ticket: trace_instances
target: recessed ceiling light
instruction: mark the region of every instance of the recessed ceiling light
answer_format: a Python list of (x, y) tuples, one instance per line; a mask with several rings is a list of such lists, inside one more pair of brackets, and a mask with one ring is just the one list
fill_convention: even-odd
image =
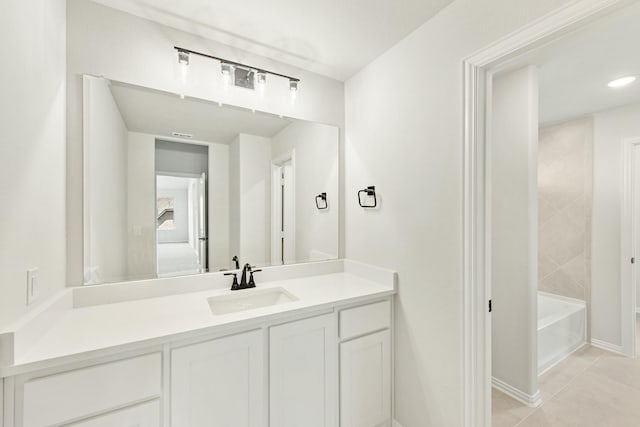
[(612, 81), (608, 83), (608, 87), (613, 88), (618, 88), (626, 86), (632, 83), (637, 80), (636, 76), (627, 76), (613, 80)]

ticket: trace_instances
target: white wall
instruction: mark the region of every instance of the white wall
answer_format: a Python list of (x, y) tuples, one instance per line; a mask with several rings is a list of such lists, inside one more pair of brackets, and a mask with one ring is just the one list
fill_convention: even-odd
[(217, 271), (224, 268), (229, 268), (232, 256), (229, 249), (230, 210), (229, 185), (230, 174), (229, 146), (225, 144), (211, 143), (209, 147), (208, 204), (208, 233), (209, 267), (210, 271)]
[[(0, 145), (0, 197), (6, 204), (0, 224), (0, 329), (27, 311), (26, 300), (26, 270), (37, 266), (40, 271), (40, 301), (65, 286), (65, 160), (65, 118), (66, 96), (65, 67), (65, 0), (12, 0), (3, 3), (0, 18), (0, 37), (4, 41), (0, 49), (3, 58), (2, 75), (0, 79), (0, 116), (2, 120), (3, 136)], [(80, 278), (82, 274), (82, 257), (77, 262)], [(79, 216), (83, 209), (78, 204)]]
[[(399, 292), (396, 305), (395, 407), (397, 420), (405, 427), (458, 426), (462, 424), (462, 330), (461, 319), (462, 297), (462, 179), (463, 155), (462, 60), (484, 46), (565, 3), (561, 0), (457, 0), (346, 82), (345, 229), (345, 248), (347, 257), (393, 269), (399, 273)], [(381, 197), (381, 207), (377, 211), (359, 208), (354, 193), (368, 185), (375, 185)]]
[(231, 256), (238, 255), (242, 264), (247, 263), (260, 266), (270, 264), (270, 227), (271, 173), (270, 169), (271, 151), (271, 139), (252, 135), (240, 134), (237, 139), (232, 142), (230, 150), (230, 213), (231, 217), (230, 238)]
[(205, 172), (208, 176), (208, 144), (194, 144), (193, 141), (172, 141), (162, 137), (157, 137), (155, 140), (155, 168), (156, 172), (170, 174), (174, 173), (200, 175)]
[(232, 257), (236, 256), (240, 257), (240, 193), (240, 134), (230, 143), (229, 150), (229, 256)]
[(629, 138), (640, 137), (640, 103), (629, 106), (594, 114), (593, 199), (592, 256), (592, 338), (616, 345), (621, 345), (621, 253), (620, 230), (622, 179), (622, 140)]
[(492, 376), (532, 397), (538, 392), (537, 371), (537, 319), (538, 257), (537, 183), (538, 157), (538, 88), (537, 73), (534, 67), (525, 68), (494, 78), (492, 97), (491, 154), (491, 294), (493, 303), (492, 328)]
[(127, 168), (128, 172), (127, 204), (128, 214), (128, 278), (133, 279), (144, 279), (156, 277), (156, 246), (155, 177), (155, 137), (151, 135), (133, 132), (128, 132)]
[(109, 88), (109, 82), (103, 79), (85, 76), (84, 81), (84, 108), (89, 114), (84, 123), (84, 156), (85, 162), (84, 185), (84, 269), (92, 272), (89, 277), (98, 276), (90, 280), (97, 280), (101, 282), (111, 282), (126, 280), (128, 264), (127, 209), (127, 178), (128, 130)]
[[(296, 261), (306, 261), (338, 257), (338, 222), (339, 186), (338, 179), (339, 133), (338, 128), (331, 126), (309, 122), (295, 121), (272, 138), (272, 159), (276, 159), (295, 150), (295, 235)], [(315, 196), (323, 192), (327, 192), (329, 210), (317, 210), (315, 203)]]
[[(344, 85), (340, 82), (283, 64), (164, 26), (84, 0), (69, 0), (67, 13), (68, 25), (68, 150), (67, 154), (68, 172), (67, 204), (68, 216), (68, 276), (70, 285), (79, 285), (82, 280), (82, 186), (81, 73), (103, 75), (111, 79), (172, 92), (180, 92), (202, 98), (324, 123), (331, 123), (343, 128), (344, 116)], [(297, 76), (301, 78), (300, 92), (295, 104), (291, 106), (287, 81), (283, 79), (270, 79), (268, 92), (262, 100), (249, 91), (233, 88), (225, 91), (221, 83), (218, 62), (193, 57), (184, 84), (173, 45), (180, 45)]]

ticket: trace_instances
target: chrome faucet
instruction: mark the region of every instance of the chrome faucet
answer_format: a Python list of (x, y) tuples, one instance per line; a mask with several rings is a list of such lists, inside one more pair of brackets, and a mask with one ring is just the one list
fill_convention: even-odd
[[(238, 290), (252, 288), (256, 287), (256, 286), (253, 274), (262, 271), (261, 269), (253, 270), (253, 268), (248, 262), (243, 268), (240, 283), (238, 283), (237, 272), (230, 273), (226, 273), (223, 275), (232, 275), (234, 276), (231, 288), (231, 290)], [(247, 273), (249, 273), (249, 278), (247, 282)]]

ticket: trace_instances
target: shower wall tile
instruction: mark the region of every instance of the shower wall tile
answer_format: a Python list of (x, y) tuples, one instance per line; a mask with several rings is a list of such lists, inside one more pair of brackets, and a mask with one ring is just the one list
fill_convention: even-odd
[(539, 290), (586, 301), (589, 312), (591, 295), (591, 282), (590, 278), (591, 252), (592, 168), (592, 143), (593, 127), (591, 118), (570, 121), (539, 130), (538, 176), (539, 266)]

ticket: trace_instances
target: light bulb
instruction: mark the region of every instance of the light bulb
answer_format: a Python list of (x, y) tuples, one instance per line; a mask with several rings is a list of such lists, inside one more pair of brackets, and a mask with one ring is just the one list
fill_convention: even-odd
[(189, 53), (185, 51), (180, 51), (182, 50), (178, 51), (178, 60), (179, 64), (186, 66), (190, 65), (189, 64)]
[(266, 84), (266, 79), (267, 77), (266, 72), (260, 70), (256, 70), (255, 73), (255, 81), (258, 87), (263, 88)]
[(233, 66), (230, 64), (226, 63), (222, 62), (224, 63), (221, 63), (221, 71), (223, 78), (223, 83), (225, 87), (228, 87), (231, 83), (231, 75), (233, 70)]
[(296, 80), (289, 80), (289, 86), (291, 97), (291, 102), (294, 103), (296, 99), (298, 90), (298, 81)]

